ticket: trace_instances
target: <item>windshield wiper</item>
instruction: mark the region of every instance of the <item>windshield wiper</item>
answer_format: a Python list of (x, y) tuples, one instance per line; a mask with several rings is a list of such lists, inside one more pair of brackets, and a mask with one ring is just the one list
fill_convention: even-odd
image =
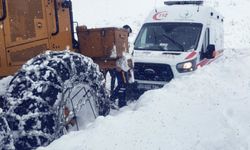
[(163, 34), (162, 35), (173, 43), (173, 44), (181, 49), (181, 51), (185, 51), (185, 50), (184, 46), (179, 43), (170, 37), (165, 33)]

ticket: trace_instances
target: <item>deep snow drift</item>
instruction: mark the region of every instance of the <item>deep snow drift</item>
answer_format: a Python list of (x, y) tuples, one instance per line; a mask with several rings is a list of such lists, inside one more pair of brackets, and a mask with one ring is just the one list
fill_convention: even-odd
[(84, 130), (77, 132), (72, 132), (58, 140), (54, 142), (46, 148), (39, 149), (54, 150), (58, 149), (63, 150), (98, 150), (102, 149), (109, 150), (126, 150), (130, 149), (141, 150), (171, 149), (176, 150), (213, 150), (217, 149), (230, 150), (248, 150), (250, 145), (250, 113), (249, 109), (250, 103), (250, 72), (246, 68), (250, 68), (250, 52), (246, 53), (246, 50), (228, 50), (225, 56), (215, 63), (201, 69), (194, 74), (173, 81), (162, 89), (150, 91), (146, 93), (136, 102), (124, 108), (119, 112), (106, 118), (100, 117), (92, 124)]

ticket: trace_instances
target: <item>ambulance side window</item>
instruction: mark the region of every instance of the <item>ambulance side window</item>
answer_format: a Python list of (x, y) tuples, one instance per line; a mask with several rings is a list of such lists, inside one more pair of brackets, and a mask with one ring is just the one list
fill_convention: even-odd
[(210, 43), (210, 32), (209, 28), (207, 28), (205, 33), (205, 37), (204, 37), (201, 51), (200, 60), (205, 59), (203, 58), (207, 58), (206, 57), (207, 48)]
[(203, 51), (204, 53), (207, 52), (207, 48), (210, 43), (210, 30), (208, 27), (206, 30), (204, 39), (202, 47), (203, 47)]

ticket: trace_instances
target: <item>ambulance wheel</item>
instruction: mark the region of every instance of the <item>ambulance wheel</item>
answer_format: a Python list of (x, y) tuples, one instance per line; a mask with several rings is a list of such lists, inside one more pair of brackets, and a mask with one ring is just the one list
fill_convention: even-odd
[[(92, 94), (91, 96), (96, 110), (97, 110), (98, 115), (108, 115), (110, 108), (108, 95), (105, 89), (103, 73), (100, 73), (99, 68), (92, 60), (77, 53), (66, 51), (59, 52), (49, 51), (44, 54), (42, 54), (28, 61), (14, 77), (10, 83), (10, 85), (7, 91), (6, 97), (8, 101), (8, 109), (6, 117), (9, 127), (13, 134), (14, 143), (15, 149), (34, 149), (40, 146), (45, 146), (54, 140), (62, 136), (65, 125), (64, 110), (68, 100), (65, 95), (65, 91), (79, 85), (87, 85), (88, 95)], [(80, 101), (76, 102), (79, 108), (86, 103), (85, 99)]]

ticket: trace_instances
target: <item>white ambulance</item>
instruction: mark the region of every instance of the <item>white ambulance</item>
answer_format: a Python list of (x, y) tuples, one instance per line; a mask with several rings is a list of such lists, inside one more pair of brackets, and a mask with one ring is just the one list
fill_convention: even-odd
[(166, 6), (152, 11), (149, 15), (142, 27), (134, 43), (134, 51), (133, 55), (135, 64), (134, 71), (135, 81), (138, 83), (137, 88), (145, 90), (161, 87), (165, 84), (173, 79), (173, 78), (188, 74), (194, 71), (198, 68), (210, 63), (222, 55), (223, 51), (224, 34), (223, 31), (223, 17), (211, 7), (204, 6), (203, 1), (189, 1), (169, 1), (165, 2)]

